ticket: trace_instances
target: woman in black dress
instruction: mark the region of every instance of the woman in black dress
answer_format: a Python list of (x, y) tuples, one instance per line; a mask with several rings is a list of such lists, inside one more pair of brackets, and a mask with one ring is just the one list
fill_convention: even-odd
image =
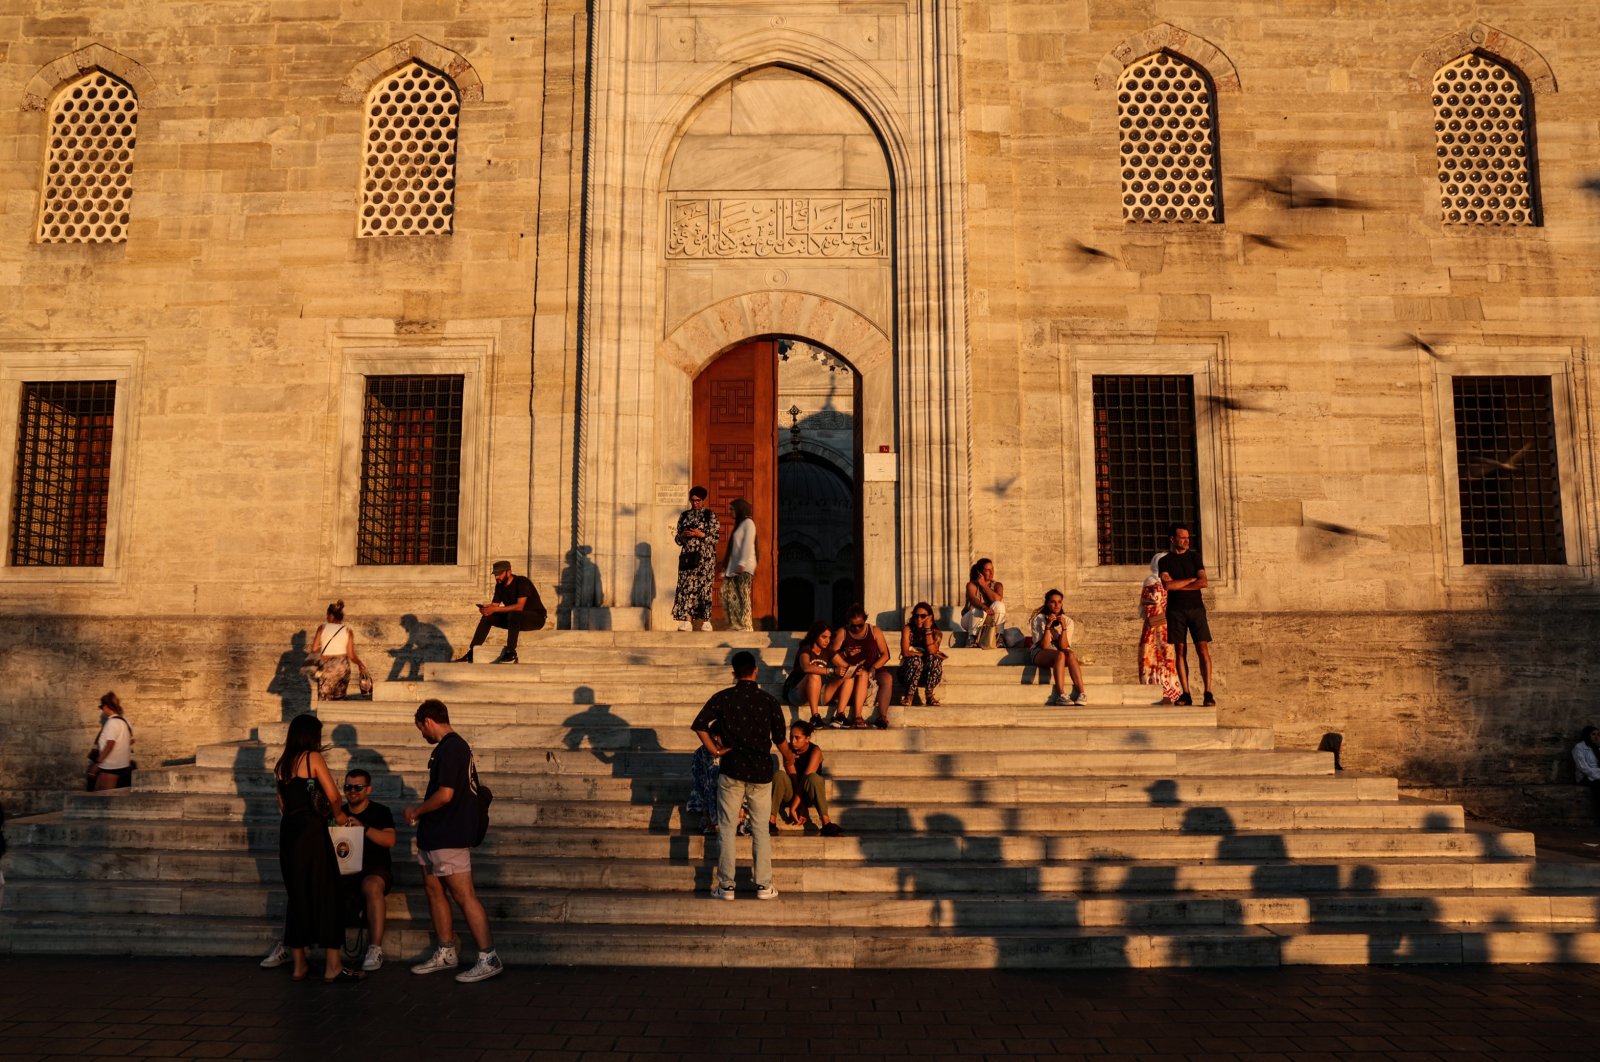
[[(276, 793), (282, 817), (280, 827), (280, 866), (288, 898), (283, 942), (293, 954), (294, 980), (303, 980), (309, 975), (307, 948), (317, 944), (325, 949), (324, 983), (361, 979), (361, 972), (343, 968), (341, 952), (345, 937), (338, 898), (339, 874), (326, 820), (329, 808), (340, 826), (357, 823), (342, 810), (340, 796), (322, 754), (322, 722), (312, 714), (301, 714), (291, 721), (283, 752), (275, 767)], [(319, 809), (317, 799), (320, 791), (327, 804)]]

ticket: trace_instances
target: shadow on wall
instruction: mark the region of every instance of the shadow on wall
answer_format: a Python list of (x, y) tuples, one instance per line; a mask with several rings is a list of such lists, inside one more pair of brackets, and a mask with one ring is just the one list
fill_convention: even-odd
[(577, 625), (571, 621), (574, 613), (600, 606), (604, 600), (604, 591), (600, 570), (592, 558), (593, 546), (579, 544), (568, 551), (557, 592), (558, 596), (557, 612), (559, 625), (570, 628)]
[(423, 665), (432, 662), (450, 662), (455, 654), (451, 643), (437, 624), (421, 622), (413, 613), (400, 616), (399, 622), (408, 636), (401, 647), (386, 650), (393, 660), (387, 681), (415, 681), (423, 679)]
[(312, 682), (304, 670), (308, 657), (308, 633), (303, 629), (292, 634), (290, 648), (280, 655), (272, 678), (266, 690), (280, 699), (280, 722), (287, 722), (297, 716), (310, 710), (312, 701)]
[(1410, 727), (1412, 752), (1397, 769), (1403, 787), (1483, 787), (1503, 793), (1497, 808), (1484, 807), (1478, 812), (1494, 820), (1525, 824), (1582, 811), (1582, 795), (1573, 784), (1570, 801), (1560, 783), (1571, 783), (1570, 752), (1585, 725), (1600, 722), (1593, 698), (1593, 647), (1600, 638), (1600, 614), (1589, 586), (1530, 586), (1511, 572), (1488, 571), (1482, 575), (1483, 607), (1434, 617), (1435, 630), (1423, 646), (1401, 647), (1417, 651), (1410, 661), (1434, 673), (1435, 708), (1423, 718), (1400, 719)]

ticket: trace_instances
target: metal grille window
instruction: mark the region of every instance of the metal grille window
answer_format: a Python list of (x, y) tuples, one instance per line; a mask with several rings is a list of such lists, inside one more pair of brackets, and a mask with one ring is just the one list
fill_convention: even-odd
[(1547, 376), (1458, 376), (1453, 378), (1453, 391), (1463, 555), (1464, 564), (1566, 564), (1566, 555), (1556, 454), (1551, 379)]
[(459, 523), (463, 389), (464, 377), (457, 375), (433, 376), (368, 376), (364, 406), (362, 471), (357, 560), (359, 564), (455, 564)]
[(103, 564), (107, 525), (116, 381), (71, 381), (23, 384), (21, 396), (10, 558), (14, 566), (99, 566)]
[(1193, 377), (1178, 375), (1098, 375), (1093, 377), (1096, 521), (1100, 565), (1146, 564), (1151, 554), (1166, 547), (1168, 526), (1175, 522), (1188, 521), (1197, 551), (1201, 544)]

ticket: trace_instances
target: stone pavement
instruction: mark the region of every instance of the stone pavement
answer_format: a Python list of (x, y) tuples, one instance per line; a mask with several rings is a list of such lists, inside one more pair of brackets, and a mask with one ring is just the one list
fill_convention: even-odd
[(1343, 968), (1067, 972), (738, 970), (623, 968), (511, 968), (498, 980), (468, 987), (440, 977), (418, 978), (395, 963), (358, 985), (334, 988), (290, 981), (287, 970), (261, 971), (248, 961), (15, 958), (0, 965), (0, 1059), (174, 1058), (409, 1060), (456, 1062), (694, 1058), (834, 1059), (955, 1058), (1290, 1060), (1596, 1059), (1600, 1052), (1600, 969), (1586, 966)]

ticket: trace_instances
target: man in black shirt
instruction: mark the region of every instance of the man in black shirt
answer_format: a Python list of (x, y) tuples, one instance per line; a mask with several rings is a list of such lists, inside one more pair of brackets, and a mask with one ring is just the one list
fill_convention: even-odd
[(1185, 524), (1174, 524), (1169, 532), (1170, 551), (1159, 560), (1158, 567), (1162, 582), (1168, 593), (1167, 612), (1167, 641), (1174, 649), (1182, 694), (1176, 704), (1193, 705), (1189, 678), (1186, 642), (1191, 633), (1195, 641), (1204, 689), (1203, 706), (1214, 706), (1216, 702), (1210, 688), (1211, 668), (1210, 644), (1211, 638), (1201, 591), (1209, 585), (1199, 551), (1190, 549), (1191, 531)]
[(757, 662), (753, 654), (743, 650), (732, 657), (734, 685), (711, 696), (691, 725), (704, 747), (721, 760), (718, 787), (719, 817), (718, 825), (719, 859), (710, 894), (725, 900), (735, 899), (736, 833), (740, 806), (746, 806), (751, 829), (755, 881), (758, 899), (775, 899), (779, 892), (772, 886), (771, 841), (767, 826), (771, 813), (773, 766), (770, 749), (776, 745), (788, 770), (793, 768), (793, 756), (787, 741), (785, 718), (779, 702), (756, 685)]
[[(389, 807), (370, 799), (372, 784), (370, 774), (364, 769), (352, 768), (346, 774), (343, 786), (346, 812), (360, 822), (363, 828), (362, 868), (358, 883), (363, 899), (370, 940), (362, 965), (364, 971), (375, 971), (383, 965), (382, 943), (385, 929), (385, 897), (391, 890), (393, 881), (391, 851), (397, 840), (395, 821)], [(358, 876), (352, 875), (341, 882), (349, 882)]]
[(546, 622), (547, 612), (532, 581), (525, 576), (513, 574), (511, 562), (505, 560), (495, 561), (492, 569), (495, 586), (491, 602), (477, 605), (481, 617), (467, 651), (456, 662), (472, 662), (475, 648), (484, 642), (491, 628), (499, 627), (507, 630), (506, 645), (494, 663), (513, 663), (517, 661), (516, 647), (521, 630), (540, 630)]
[(455, 977), (458, 982), (476, 982), (498, 975), (504, 969), (494, 947), (485, 910), (476, 895), (472, 880), (470, 852), (478, 837), (477, 776), (470, 747), (450, 726), (447, 706), (437, 699), (428, 699), (415, 712), (414, 722), (429, 744), (436, 746), (429, 760), (429, 779), (423, 803), (404, 809), (405, 822), (417, 825), (416, 846), (438, 948), (431, 958), (411, 968), (414, 974), (430, 974), (458, 966), (458, 946), (454, 938), (451, 899), (459, 906), (479, 949), (476, 965)]

